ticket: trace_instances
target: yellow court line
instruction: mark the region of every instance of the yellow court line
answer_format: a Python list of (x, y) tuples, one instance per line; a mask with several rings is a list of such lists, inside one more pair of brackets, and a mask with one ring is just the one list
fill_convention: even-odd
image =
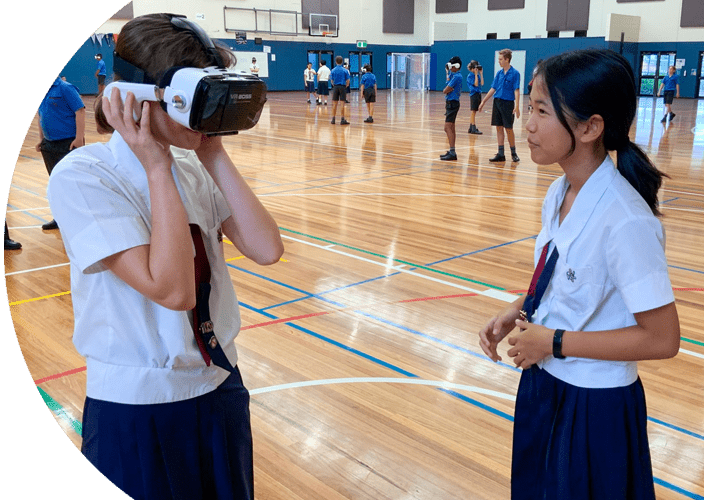
[(28, 299), (12, 302), (9, 303), (10, 306), (20, 305), (21, 304), (36, 301), (60, 296), (69, 294), (72, 292), (68, 291), (67, 292), (63, 292), (59, 293), (36, 298)]
[[(226, 262), (228, 262), (234, 260), (245, 258), (244, 256), (238, 256), (238, 257), (227, 259), (226, 258)], [(223, 238), (223, 242), (234, 246), (234, 243), (225, 238)], [(282, 258), (278, 261), (283, 262), (288, 262), (288, 260)]]

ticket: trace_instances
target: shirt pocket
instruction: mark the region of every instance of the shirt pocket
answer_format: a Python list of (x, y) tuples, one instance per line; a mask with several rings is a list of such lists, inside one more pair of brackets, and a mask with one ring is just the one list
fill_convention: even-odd
[(583, 323), (595, 311), (602, 299), (606, 278), (606, 272), (596, 267), (589, 266), (577, 267), (567, 265), (556, 270), (551, 283), (555, 289), (555, 295), (561, 309), (566, 309), (565, 314), (575, 319), (580, 318), (576, 323)]

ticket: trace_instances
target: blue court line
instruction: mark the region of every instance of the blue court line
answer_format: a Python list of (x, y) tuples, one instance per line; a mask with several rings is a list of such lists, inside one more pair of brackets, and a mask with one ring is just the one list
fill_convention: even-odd
[(11, 184), (11, 189), (17, 190), (18, 191), (22, 191), (36, 196), (44, 199), (48, 199), (47, 198), (45, 194), (40, 194), (25, 188), (18, 186), (15, 184)]
[(433, 262), (425, 265), (430, 266), (441, 263), (468, 256), (490, 250), (496, 249), (505, 246), (531, 239), (537, 238), (537, 235), (531, 236), (516, 240), (485, 248), (477, 250), (456, 256)]
[[(387, 324), (408, 332), (456, 349), (464, 353), (470, 354), (479, 358), (489, 360), (489, 358), (465, 349), (437, 338), (416, 331), (382, 318), (376, 317), (368, 313), (361, 311), (353, 311), (356, 313)], [(338, 307), (347, 307), (346, 305), (323, 297), (319, 294), (311, 294), (303, 290), (243, 268), (227, 263), (228, 266), (246, 273), (263, 279), (277, 285), (294, 290), (307, 296), (307, 298), (315, 298), (334, 305)], [(666, 424), (667, 427), (693, 437), (704, 440), (704, 436), (677, 426), (673, 424)], [(261, 309), (251, 309), (273, 319), (280, 319)], [(516, 371), (521, 370), (503, 362), (497, 362), (498, 365)], [(658, 424), (662, 421), (650, 417), (646, 417), (651, 421)], [(319, 334), (307, 330), (312, 335), (318, 337)], [(297, 328), (302, 328), (297, 326), (292, 323), (286, 323)]]
[[(396, 372), (412, 378), (418, 378), (418, 376), (387, 362), (358, 350), (305, 328), (290, 322), (284, 323), (297, 330), (317, 338), (356, 355)], [(439, 390), (460, 400), (512, 422), (515, 419), (511, 415), (455, 391), (442, 388), (437, 388)], [(654, 477), (655, 483), (696, 500), (704, 500), (704, 497), (702, 497), (670, 483)], [(275, 316), (262, 310), (241, 302), (241, 306), (271, 319), (280, 319)]]
[(689, 268), (687, 268), (679, 266), (672, 265), (668, 265), (668, 267), (678, 269), (692, 272), (702, 274), (704, 274), (704, 271), (697, 270)]
[(48, 222), (49, 221), (39, 216), (15, 206), (8, 203), (7, 206), (13, 210), (18, 210), (20, 211), (26, 215), (30, 216), (44, 223)]

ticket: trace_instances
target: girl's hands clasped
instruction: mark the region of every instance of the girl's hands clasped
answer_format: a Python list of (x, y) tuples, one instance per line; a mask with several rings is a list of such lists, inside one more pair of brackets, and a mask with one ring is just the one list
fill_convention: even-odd
[(515, 336), (511, 337), (508, 341), (512, 348), (508, 350), (508, 355), (512, 357), (516, 366), (525, 369), (543, 359), (552, 353), (552, 342), (554, 329), (553, 331), (543, 326), (517, 319), (514, 324), (520, 328), (521, 333)]
[(480, 341), (480, 346), (484, 352), (492, 361), (497, 362), (503, 360), (497, 351), (497, 346), (516, 326), (515, 322), (519, 317), (519, 310), (514, 307), (508, 307), (495, 317), (491, 319), (479, 333)]
[(119, 89), (114, 88), (109, 99), (104, 96), (102, 102), (104, 114), (108, 122), (123, 138), (148, 173), (155, 169), (163, 169), (170, 170), (172, 160), (170, 149), (156, 140), (151, 130), (151, 104), (148, 100), (141, 103), (141, 118), (136, 122), (133, 113), (135, 109), (135, 97), (132, 92), (128, 92), (123, 107)]

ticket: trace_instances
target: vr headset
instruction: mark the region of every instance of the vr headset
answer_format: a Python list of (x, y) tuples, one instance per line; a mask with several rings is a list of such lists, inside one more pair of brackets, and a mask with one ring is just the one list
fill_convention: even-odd
[(231, 73), (226, 70), (222, 59), (213, 43), (198, 25), (180, 16), (173, 16), (171, 21), (178, 29), (188, 31), (194, 34), (213, 58), (215, 65), (207, 68), (175, 67), (165, 73), (158, 85), (148, 77), (144, 71), (121, 58), (114, 52), (114, 70), (123, 80), (111, 83), (105, 89), (103, 95), (110, 99), (113, 87), (119, 88), (123, 105), (129, 91), (134, 94), (137, 102), (150, 101), (159, 102), (166, 113), (176, 122), (207, 136), (233, 135), (256, 126), (266, 100), (267, 85), (256, 76)]

